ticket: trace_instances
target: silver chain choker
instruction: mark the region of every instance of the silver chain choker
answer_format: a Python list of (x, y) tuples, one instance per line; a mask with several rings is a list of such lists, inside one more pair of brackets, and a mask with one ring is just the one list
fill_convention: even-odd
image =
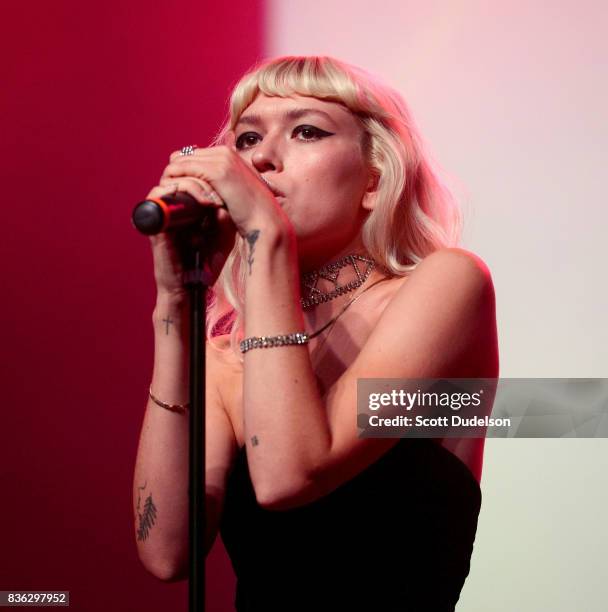
[[(345, 293), (347, 293), (361, 286), (369, 276), (376, 264), (374, 260), (369, 257), (362, 255), (351, 254), (345, 256), (338, 261), (327, 264), (317, 271), (309, 272), (303, 275), (302, 280), (302, 286), (306, 288), (305, 294), (301, 299), (301, 305), (303, 309), (331, 300)], [(341, 270), (348, 265), (352, 265), (358, 278), (343, 285), (339, 285), (338, 278)], [(329, 292), (324, 292), (317, 288), (318, 279), (323, 278), (330, 281), (334, 284), (335, 288)], [(361, 272), (360, 267), (361, 263), (365, 264), (365, 270)]]

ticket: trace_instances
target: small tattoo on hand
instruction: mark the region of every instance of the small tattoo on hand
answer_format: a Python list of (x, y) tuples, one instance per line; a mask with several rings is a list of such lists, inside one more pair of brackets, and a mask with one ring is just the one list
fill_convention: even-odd
[(252, 265), (254, 260), (253, 255), (255, 247), (255, 244), (260, 234), (260, 230), (253, 230), (247, 234), (246, 237), (249, 247), (248, 263), (249, 265), (249, 276), (252, 272)]
[(256, 446), (259, 445), (259, 439), (254, 435), (251, 439), (252, 446)]

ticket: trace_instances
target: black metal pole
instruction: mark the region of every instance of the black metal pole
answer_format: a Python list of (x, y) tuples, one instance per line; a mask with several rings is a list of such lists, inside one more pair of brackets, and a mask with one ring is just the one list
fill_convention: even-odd
[(189, 562), (190, 566), (189, 581), (189, 612), (203, 612), (205, 603), (205, 493), (204, 489), (205, 471), (205, 375), (206, 369), (204, 340), (203, 335), (207, 286), (203, 285), (200, 274), (195, 274), (197, 278), (189, 283), (190, 309), (190, 431), (189, 458)]
[(184, 283), (188, 289), (190, 306), (190, 362), (189, 377), (190, 381), (189, 496), (189, 612), (205, 612), (205, 538), (206, 530), (205, 501), (205, 386), (206, 362), (205, 346), (206, 296), (210, 277), (207, 262), (214, 249), (217, 235), (217, 220), (213, 217), (209, 217), (200, 225), (191, 226), (179, 231), (176, 242), (179, 248), (185, 273)]

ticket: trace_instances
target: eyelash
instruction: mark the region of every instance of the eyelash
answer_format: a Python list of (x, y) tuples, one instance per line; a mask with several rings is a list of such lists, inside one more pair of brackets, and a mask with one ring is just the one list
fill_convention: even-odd
[[(331, 133), (309, 125), (301, 125), (294, 128), (293, 133), (299, 133), (305, 130), (313, 131), (314, 138), (305, 138), (303, 142), (313, 142), (331, 135)], [(252, 147), (243, 145), (243, 140), (250, 137), (259, 135), (254, 132), (245, 132), (236, 139), (235, 145), (237, 149), (247, 149)]]

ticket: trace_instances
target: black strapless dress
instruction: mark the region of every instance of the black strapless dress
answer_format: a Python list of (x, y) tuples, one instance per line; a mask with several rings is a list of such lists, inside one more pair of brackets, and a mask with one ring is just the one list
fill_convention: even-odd
[(220, 532), (237, 578), (235, 606), (238, 612), (343, 612), (357, 610), (374, 612), (453, 611), (469, 569), (482, 497), (479, 485), (467, 467), (454, 455), (430, 439), (401, 439), (375, 463), (322, 499), (288, 511), (269, 511), (257, 505), (248, 469), (245, 447), (241, 448), (228, 481)]

